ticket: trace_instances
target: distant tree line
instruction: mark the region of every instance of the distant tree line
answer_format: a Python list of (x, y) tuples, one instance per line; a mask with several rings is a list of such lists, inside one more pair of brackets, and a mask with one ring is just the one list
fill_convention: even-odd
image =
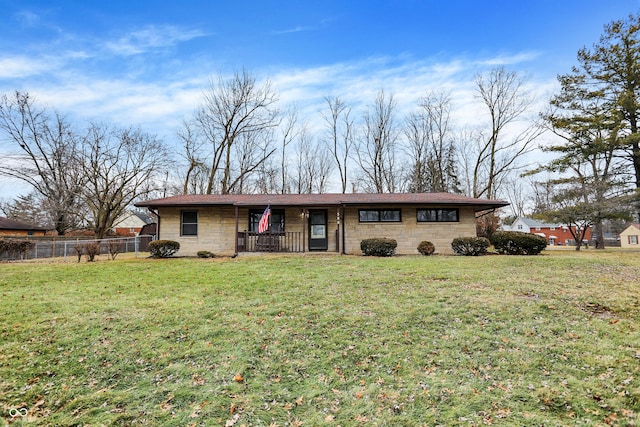
[(194, 115), (184, 122), (179, 134), (182, 147), (181, 154), (188, 166), (180, 177), (181, 185), (173, 192), (192, 193), (323, 193), (329, 191), (354, 192), (454, 192), (480, 198), (495, 198), (511, 173), (522, 168), (521, 157), (532, 149), (532, 144), (542, 129), (535, 124), (520, 126), (532, 102), (520, 74), (498, 66), (486, 74), (476, 76), (477, 97), (484, 103), (489, 120), (484, 128), (460, 133), (452, 120), (452, 102), (448, 93), (427, 93), (406, 117), (400, 117), (395, 95), (381, 89), (367, 107), (357, 113), (344, 97), (325, 95), (324, 109), (319, 112), (321, 127), (312, 133), (310, 123), (301, 118), (295, 106), (281, 111), (276, 107), (278, 98), (269, 81), (258, 83), (255, 76), (244, 70), (227, 79), (221, 76), (212, 81)]
[(158, 175), (168, 164), (167, 151), (163, 143), (155, 137), (137, 128), (118, 128), (108, 124), (90, 123), (85, 128), (77, 128), (64, 116), (57, 112), (51, 113), (38, 105), (28, 93), (18, 92), (0, 97), (0, 130), (11, 145), (13, 151), (0, 162), (0, 174), (26, 182), (33, 189), (31, 193), (19, 197), (12, 203), (2, 209), (11, 216), (50, 226), (60, 234), (79, 227), (92, 229), (98, 238), (103, 238), (113, 226), (116, 220), (132, 202), (156, 189)]

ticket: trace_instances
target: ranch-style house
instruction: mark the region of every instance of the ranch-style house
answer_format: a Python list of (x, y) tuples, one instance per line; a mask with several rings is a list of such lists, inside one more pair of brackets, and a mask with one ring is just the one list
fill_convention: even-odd
[[(438, 253), (451, 253), (451, 241), (457, 237), (476, 237), (475, 217), (477, 213), (496, 209), (509, 205), (506, 201), (478, 199), (447, 193), (348, 194), (283, 194), (181, 195), (135, 203), (139, 207), (146, 207), (158, 217), (158, 239), (173, 240), (180, 243), (180, 255), (196, 255), (198, 251), (209, 251), (223, 256), (245, 252), (303, 252), (314, 251), (337, 252), (343, 254), (361, 254), (360, 243), (365, 238), (382, 237), (395, 239), (398, 243), (396, 254), (418, 254), (417, 247), (422, 240), (432, 241)], [(268, 206), (269, 213), (266, 231), (259, 232), (260, 223)]]

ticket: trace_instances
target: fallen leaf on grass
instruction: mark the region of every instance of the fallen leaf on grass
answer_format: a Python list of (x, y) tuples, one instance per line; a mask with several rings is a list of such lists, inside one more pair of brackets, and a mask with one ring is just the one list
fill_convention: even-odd
[(236, 424), (240, 417), (240, 414), (235, 414), (232, 418), (226, 421), (225, 426), (226, 427), (232, 427)]
[(237, 373), (234, 377), (234, 381), (239, 382), (237, 383), (242, 383), (244, 380), (243, 376), (239, 373)]
[(611, 413), (606, 418), (605, 416), (604, 421), (607, 425), (611, 425), (615, 424), (618, 418), (617, 414), (615, 413)]
[(202, 377), (197, 374), (197, 373), (192, 376), (193, 384), (194, 385), (204, 385), (206, 380)]

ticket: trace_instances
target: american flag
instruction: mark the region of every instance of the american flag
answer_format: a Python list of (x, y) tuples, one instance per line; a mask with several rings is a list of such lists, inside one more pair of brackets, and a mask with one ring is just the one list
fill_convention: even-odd
[(270, 210), (270, 206), (267, 206), (265, 210), (260, 219), (258, 226), (258, 233), (263, 233), (268, 230), (269, 226), (269, 218), (271, 213)]

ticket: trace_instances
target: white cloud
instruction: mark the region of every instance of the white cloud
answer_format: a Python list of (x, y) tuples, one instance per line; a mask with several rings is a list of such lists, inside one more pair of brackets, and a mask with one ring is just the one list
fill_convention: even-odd
[[(55, 79), (41, 80), (26, 88), (47, 106), (81, 119), (98, 120), (125, 126), (139, 125), (152, 132), (172, 139), (183, 118), (191, 116), (201, 100), (203, 88), (208, 87), (211, 76), (204, 71), (212, 68), (204, 65), (202, 60), (177, 63), (173, 68), (158, 74), (154, 80), (135, 75), (119, 76), (84, 72), (83, 60), (90, 55), (84, 50), (70, 50), (55, 60), (20, 57), (0, 59), (0, 80), (50, 73)], [(325, 107), (324, 96), (338, 96), (353, 107), (353, 117), (359, 119), (380, 89), (393, 93), (397, 102), (399, 117), (414, 108), (422, 97), (431, 91), (449, 93), (453, 104), (453, 118), (459, 127), (479, 125), (484, 119), (484, 111), (476, 99), (474, 78), (476, 74), (506, 61), (504, 56), (488, 58), (417, 59), (405, 57), (378, 57), (308, 68), (251, 70), (259, 76), (269, 75), (282, 107), (295, 103), (312, 129), (320, 126), (320, 113)], [(134, 52), (142, 49), (169, 45), (204, 34), (197, 31), (192, 33), (166, 27), (149, 27), (123, 39), (134, 40), (131, 48), (124, 48), (125, 44), (121, 44), (121, 52)], [(554, 87), (555, 80), (548, 79), (530, 82), (530, 88), (543, 104)], [(527, 53), (508, 56), (523, 61), (533, 57)], [(0, 92), (14, 89), (0, 81)]]
[(301, 26), (297, 26), (292, 28), (283, 30), (276, 30), (272, 32), (272, 34), (279, 35), (294, 33), (309, 31), (313, 30), (313, 28), (309, 27)]
[(53, 58), (32, 58), (25, 56), (15, 56), (13, 57), (8, 57), (0, 58), (0, 79), (9, 79), (24, 78), (37, 75), (48, 72), (58, 67), (58, 61)]
[(200, 30), (190, 30), (170, 25), (158, 26), (150, 25), (131, 32), (114, 41), (109, 41), (104, 44), (105, 48), (110, 52), (117, 55), (128, 56), (140, 54), (149, 50), (170, 47), (183, 42), (208, 35)]
[(540, 57), (542, 53), (538, 52), (521, 52), (521, 53), (506, 55), (500, 55), (485, 59), (479, 61), (479, 64), (484, 65), (490, 66), (505, 65), (514, 65), (532, 61)]

